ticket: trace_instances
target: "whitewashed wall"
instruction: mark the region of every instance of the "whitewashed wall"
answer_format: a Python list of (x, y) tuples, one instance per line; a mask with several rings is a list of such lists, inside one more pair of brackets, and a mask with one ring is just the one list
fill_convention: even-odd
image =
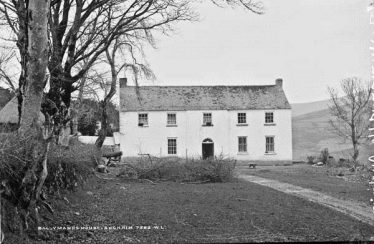
[[(202, 153), (202, 141), (207, 138), (213, 139), (214, 145), (214, 154), (217, 156), (221, 154), (226, 157), (232, 157), (242, 160), (276, 161), (281, 160), (292, 160), (292, 139), (291, 116), (291, 110), (261, 110), (239, 111), (216, 110), (214, 111), (174, 111), (177, 115), (177, 127), (167, 127), (167, 112), (152, 111), (148, 112), (148, 127), (138, 127), (138, 112), (121, 112), (120, 116), (121, 150), (125, 156), (137, 156), (140, 154), (149, 154), (157, 156), (168, 156), (167, 151), (167, 138), (177, 138), (177, 156), (182, 157), (201, 157)], [(275, 140), (275, 153), (270, 155), (265, 153), (265, 136), (274, 136)], [(248, 153), (244, 154), (238, 154), (238, 136), (247, 136), (247, 145)], [(247, 113), (247, 122), (248, 126), (237, 126), (237, 112), (243, 112)], [(212, 120), (213, 126), (203, 126), (203, 112), (208, 112), (212, 113)], [(265, 126), (265, 112), (274, 112), (274, 126)]]
[[(78, 139), (81, 142), (87, 144), (95, 144), (96, 140), (97, 140), (98, 136), (79, 136)], [(114, 145), (116, 144), (113, 137), (106, 137), (104, 141), (103, 145)]]

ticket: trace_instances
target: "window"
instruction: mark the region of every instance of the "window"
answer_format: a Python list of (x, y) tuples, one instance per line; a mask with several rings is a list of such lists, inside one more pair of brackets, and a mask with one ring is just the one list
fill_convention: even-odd
[(203, 113), (203, 125), (208, 126), (212, 126), (212, 114), (210, 113)]
[(246, 113), (238, 113), (238, 124), (246, 124)]
[(167, 116), (167, 125), (176, 125), (176, 114), (174, 113), (168, 113)]
[(275, 149), (274, 151), (274, 136), (267, 136), (266, 139), (266, 149), (265, 153), (274, 153)]
[(173, 155), (177, 154), (177, 139), (175, 138), (168, 138), (168, 153), (169, 155)]
[(147, 126), (148, 124), (148, 114), (146, 113), (142, 113), (138, 114), (138, 125), (141, 126)]
[(265, 123), (274, 123), (274, 113), (272, 112), (266, 112), (265, 115)]
[(247, 152), (247, 137), (246, 137), (240, 136), (242, 137), (238, 137), (238, 152)]

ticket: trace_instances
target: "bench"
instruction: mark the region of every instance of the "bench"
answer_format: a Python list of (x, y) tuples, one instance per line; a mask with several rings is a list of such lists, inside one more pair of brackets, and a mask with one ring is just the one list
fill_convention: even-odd
[(252, 169), (256, 168), (256, 164), (252, 163), (250, 163), (249, 166), (249, 168), (254, 168)]

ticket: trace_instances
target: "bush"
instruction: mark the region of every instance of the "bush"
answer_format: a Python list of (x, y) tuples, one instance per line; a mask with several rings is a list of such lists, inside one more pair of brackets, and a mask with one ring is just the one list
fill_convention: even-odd
[(313, 156), (307, 156), (307, 163), (310, 164), (314, 164), (315, 157)]
[(329, 157), (329, 153), (328, 148), (326, 148), (322, 150), (320, 155), (319, 160), (325, 164), (328, 162)]
[[(161, 158), (157, 159), (153, 158), (149, 158), (145, 160), (137, 160), (129, 165), (136, 171), (139, 179), (162, 180), (184, 182), (226, 182), (231, 181), (234, 177), (234, 170), (237, 162), (229, 159), (217, 158), (205, 160), (191, 160), (187, 162), (178, 158)], [(123, 176), (127, 174), (128, 169), (123, 169), (122, 172), (117, 176)]]
[(83, 144), (76, 139), (72, 139), (68, 148), (57, 145), (51, 145), (48, 157), (48, 175), (45, 182), (45, 187), (49, 193), (57, 192), (62, 189), (72, 190), (88, 178), (93, 172), (93, 168), (95, 167), (94, 152), (96, 150), (94, 145)]

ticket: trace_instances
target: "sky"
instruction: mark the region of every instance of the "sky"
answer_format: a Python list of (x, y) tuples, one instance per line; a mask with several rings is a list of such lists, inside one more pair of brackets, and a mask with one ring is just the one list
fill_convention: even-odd
[(274, 84), (276, 78), (283, 78), (283, 86), (288, 99), (292, 103), (309, 102), (328, 99), (327, 87), (338, 87), (340, 80), (352, 76), (357, 76), (365, 80), (370, 78), (371, 67), (369, 47), (370, 35), (369, 14), (367, 10), (368, 0), (263, 0), (265, 11), (265, 15), (256, 15), (243, 9), (223, 8), (215, 7), (209, 0), (195, 6), (200, 15), (200, 21), (192, 23), (179, 23), (176, 27), (176, 32), (168, 36), (157, 36), (157, 49), (147, 48), (146, 53), (147, 59), (157, 78), (154, 82), (141, 80), (140, 85), (259, 85)]

